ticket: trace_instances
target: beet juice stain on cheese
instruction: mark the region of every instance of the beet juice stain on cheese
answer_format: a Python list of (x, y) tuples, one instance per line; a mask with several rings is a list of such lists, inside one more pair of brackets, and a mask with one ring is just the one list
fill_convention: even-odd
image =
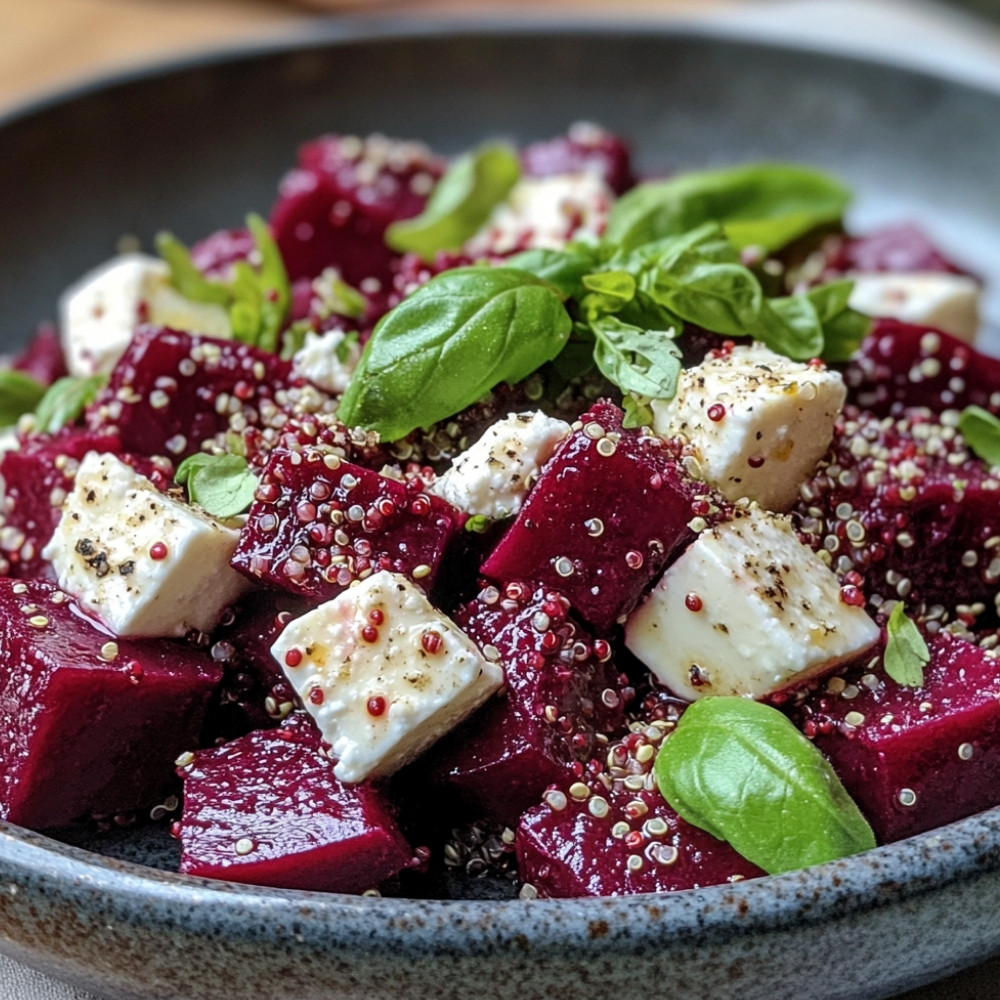
[(302, 146), (266, 219), (254, 214), (188, 248), (164, 231), (154, 249), (101, 263), (62, 294), (57, 316), (1, 374), (0, 714), (7, 750), (0, 762), (0, 816), (58, 835), (131, 823), (172, 833), (180, 871), (267, 886), (419, 896), (585, 896), (682, 889), (770, 875), (863, 851), (997, 804), (997, 583), (1000, 579), (1000, 366), (975, 350), (979, 281), (937, 249), (910, 220), (862, 235), (849, 230), (850, 193), (837, 179), (804, 165), (758, 163), (637, 181), (625, 142), (592, 124), (574, 124), (565, 135), (517, 149), (491, 140), (450, 162), (414, 140), (326, 135)]

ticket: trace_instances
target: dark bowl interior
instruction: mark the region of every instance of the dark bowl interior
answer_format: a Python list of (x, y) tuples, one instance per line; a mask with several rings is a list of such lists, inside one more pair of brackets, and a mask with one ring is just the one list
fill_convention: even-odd
[[(659, 26), (470, 25), (317, 22), (299, 39), (105, 82), (34, 106), (0, 121), (1, 346), (8, 350), (23, 341), (71, 279), (113, 254), (123, 233), (146, 244), (165, 226), (190, 241), (217, 228), (239, 224), (248, 210), (266, 211), (299, 143), (323, 131), (373, 131), (423, 139), (446, 154), (497, 135), (524, 141), (556, 134), (577, 118), (597, 121), (630, 138), (645, 172), (758, 159), (800, 160), (837, 172), (857, 189), (856, 222), (918, 218), (950, 252), (1000, 287), (1000, 203), (995, 182), (1000, 156), (1000, 95), (895, 66)], [(348, 899), (202, 883), (100, 858), (12, 828), (0, 829), (0, 949), (115, 997), (442, 997), (631, 996), (651, 988), (681, 998), (874, 998), (961, 967), (1000, 949), (993, 902), (1000, 887), (1000, 820), (994, 811), (935, 835), (800, 874), (664, 898), (528, 904), (438, 903)], [(143, 857), (144, 845), (118, 843), (107, 852)], [(1000, 315), (995, 291), (987, 304), (992, 328)]]

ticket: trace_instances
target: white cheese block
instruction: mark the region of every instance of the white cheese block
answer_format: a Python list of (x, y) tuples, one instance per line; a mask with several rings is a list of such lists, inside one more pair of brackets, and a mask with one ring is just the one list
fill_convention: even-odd
[(194, 302), (184, 297), (169, 284), (169, 269), (163, 261), (140, 253), (130, 253), (115, 258), (87, 274), (63, 293), (59, 304), (61, 337), (70, 374), (81, 377), (110, 372), (128, 345), (138, 322), (145, 322), (222, 338), (231, 337), (231, 327), (227, 311), (219, 305)]
[(496, 209), (483, 229), (466, 244), (466, 251), (473, 255), (484, 253), (503, 253), (530, 248), (560, 249), (571, 239), (597, 241), (604, 231), (609, 210), (615, 199), (614, 194), (600, 175), (593, 171), (582, 171), (577, 173), (559, 174), (539, 178), (523, 177), (515, 185), (504, 202)]
[(928, 325), (973, 343), (979, 331), (981, 284), (971, 276), (948, 273), (927, 272), (923, 273), (876, 273), (851, 275), (854, 284), (849, 301), (851, 307), (869, 316), (894, 318), (908, 323)]
[(430, 487), (431, 491), (467, 513), (500, 519), (517, 513), (541, 468), (571, 431), (570, 425), (564, 421), (549, 417), (540, 411), (512, 414), (492, 425), (478, 441), (456, 458), (452, 466)]
[(311, 331), (307, 332), (303, 346), (293, 357), (293, 367), (295, 374), (308, 380), (320, 388), (332, 394), (341, 394), (345, 392), (361, 357), (362, 349), (356, 340), (345, 344), (345, 333), (339, 330), (332, 330), (321, 334)]
[(154, 484), (112, 455), (89, 452), (80, 464), (73, 489), (64, 502), (59, 525), (42, 554), (52, 562), (61, 588), (76, 597), (83, 608), (98, 617), (115, 635), (181, 637), (191, 630), (209, 631), (216, 626), (224, 610), (247, 589), (247, 581), (229, 565), (239, 534), (197, 509), (162, 494)]
[(419, 589), (400, 575), (381, 570), (289, 624), (271, 650), (338, 759), (334, 772), (340, 780), (352, 783), (392, 773), (415, 758), (474, 711), (504, 684), (502, 667), (486, 659), (475, 644), (452, 621), (435, 609)]
[(749, 499), (772, 511), (786, 512), (796, 500), (802, 481), (807, 478), (830, 444), (836, 420), (847, 394), (841, 375), (822, 366), (793, 361), (759, 344), (736, 346), (728, 353), (682, 371), (675, 398), (652, 401), (654, 431), (664, 437), (681, 437), (691, 445), (689, 473), (713, 486), (730, 500)]
[(787, 518), (753, 508), (740, 507), (732, 521), (704, 531), (669, 568), (642, 605), (626, 620), (626, 645), (674, 694), (693, 700), (706, 695), (737, 695), (758, 698), (831, 670), (844, 661), (862, 653), (876, 643), (881, 632), (863, 609), (842, 601), (840, 584), (831, 570), (794, 533)]

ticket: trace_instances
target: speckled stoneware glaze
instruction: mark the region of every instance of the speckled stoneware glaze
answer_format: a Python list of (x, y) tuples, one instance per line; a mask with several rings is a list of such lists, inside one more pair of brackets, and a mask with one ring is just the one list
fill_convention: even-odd
[[(52, 310), (59, 291), (80, 272), (111, 255), (123, 232), (148, 241), (163, 226), (189, 241), (268, 205), (298, 143), (321, 131), (374, 131), (424, 139), (446, 153), (498, 134), (522, 141), (557, 133), (574, 119), (594, 119), (631, 138), (644, 172), (761, 158), (803, 160), (839, 172), (858, 191), (856, 222), (919, 217), (946, 249), (1000, 287), (1000, 200), (995, 196), (1000, 147), (1000, 96), (906, 69), (702, 32), (657, 27), (461, 25), (319, 22), (296, 40), (102, 83), (0, 120), (1, 343), (12, 347)], [(0, 825), (0, 948), (13, 957), (111, 998), (158, 1000), (310, 1000), (350, 998), (575, 1000), (656, 995), (678, 1000), (874, 1000), (961, 968), (1000, 951), (1000, 809), (922, 837), (804, 872), (670, 896), (577, 901), (419, 902), (274, 891), (192, 880)], [(102, 851), (144, 857), (149, 845), (127, 834)], [(995, 330), (999, 311), (994, 297), (987, 308)]]

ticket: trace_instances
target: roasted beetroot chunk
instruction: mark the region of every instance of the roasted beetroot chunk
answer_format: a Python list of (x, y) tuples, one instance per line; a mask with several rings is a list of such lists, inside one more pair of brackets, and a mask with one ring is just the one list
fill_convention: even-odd
[(27, 374), (46, 386), (67, 374), (66, 362), (57, 328), (52, 323), (41, 323), (28, 344), (13, 360), (11, 367)]
[(868, 593), (926, 603), (940, 602), (946, 607), (982, 601), (991, 607), (1000, 571), (996, 538), (1000, 535), (1000, 484), (981, 460), (972, 455), (956, 432), (924, 409), (905, 410), (899, 416), (882, 418), (848, 405), (842, 414), (831, 450), (804, 486), (794, 512), (802, 538), (816, 550), (829, 553), (831, 567), (848, 584), (858, 574)]
[(444, 780), (475, 812), (513, 825), (522, 810), (535, 803), (546, 786), (578, 772), (587, 761), (604, 754), (602, 737), (620, 733), (625, 727), (623, 682), (613, 664), (609, 643), (595, 639), (571, 618), (569, 602), (557, 592), (512, 582), (501, 591), (491, 586), (457, 612), (454, 620), (481, 648), (497, 650), (506, 675), (506, 696), (492, 700), (433, 753), (436, 780)]
[(236, 262), (249, 260), (254, 254), (257, 248), (254, 236), (247, 228), (216, 231), (191, 247), (192, 262), (207, 277), (218, 280), (228, 280), (231, 276), (233, 266)]
[(542, 895), (555, 898), (618, 895), (688, 889), (758, 877), (766, 874), (737, 853), (732, 847), (682, 820), (665, 801), (653, 782), (652, 762), (668, 723), (657, 723), (639, 728), (608, 749), (606, 760), (573, 783), (566, 782), (545, 792), (543, 803), (525, 812), (517, 831), (517, 851), (521, 877)]
[(904, 223), (884, 227), (859, 236), (839, 234), (826, 238), (822, 250), (826, 257), (824, 281), (852, 273), (900, 273), (925, 272), (966, 273), (944, 255), (923, 230), (912, 224)]
[(298, 451), (275, 450), (270, 454), (231, 564), (251, 578), (321, 601), (335, 597), (363, 574), (384, 569), (407, 576), (429, 590), (447, 544), (460, 525), (460, 513), (443, 499), (427, 495), (419, 478), (404, 483), (342, 460), (328, 449), (308, 447)]
[(263, 411), (275, 409), (292, 383), (290, 364), (267, 352), (236, 341), (225, 341), (157, 327), (141, 327), (111, 374), (108, 384), (87, 411), (87, 426), (94, 431), (118, 431), (124, 450), (146, 455), (166, 455), (177, 461), (200, 450), (205, 442), (230, 429), (238, 432), (266, 421)]
[(997, 388), (1000, 384), (1000, 360), (982, 354), (960, 339), (944, 332), (891, 319), (879, 319), (863, 343), (858, 357), (844, 373), (849, 392), (849, 400), (880, 415), (893, 414), (904, 408), (923, 406), (938, 412), (949, 409), (959, 409), (973, 404), (999, 414)]
[(371, 278), (388, 287), (392, 262), (399, 256), (384, 244), (384, 232), (391, 222), (420, 214), (434, 185), (443, 172), (445, 163), (420, 144), (373, 136), (361, 139), (353, 136), (328, 135), (307, 144), (300, 150), (298, 168), (286, 175), (281, 184), (279, 197), (269, 221), (291, 279), (314, 277), (328, 267), (336, 268), (349, 284), (361, 285)]
[(699, 511), (698, 492), (665, 442), (649, 433), (622, 428), (622, 410), (603, 400), (580, 418), (580, 425), (544, 467), (516, 520), (481, 568), (484, 575), (495, 581), (525, 580), (539, 582), (566, 595), (579, 615), (603, 632), (634, 608), (646, 588), (665, 566), (672, 553), (694, 536), (688, 524)]
[(333, 774), (333, 762), (324, 754), (318, 732), (304, 713), (294, 713), (278, 730), (256, 731), (222, 747), (182, 756), (179, 772), (184, 779), (184, 809), (180, 829), (182, 845), (181, 871), (189, 874), (276, 887), (355, 893), (374, 887), (410, 865), (413, 854), (382, 794), (370, 784), (343, 785)]
[(522, 151), (521, 158), (523, 169), (528, 176), (541, 177), (564, 173), (592, 172), (598, 174), (616, 194), (621, 194), (635, 184), (629, 149), (620, 138), (594, 125), (578, 122), (566, 135), (532, 144)]
[(35, 437), (25, 441), (20, 449), (0, 455), (0, 477), (4, 485), (4, 506), (0, 516), (0, 566), (5, 574), (21, 578), (30, 578), (51, 575), (51, 567), (40, 555), (59, 522), (62, 502), (72, 487), (79, 462), (89, 450), (119, 453), (121, 440), (114, 434), (97, 434), (75, 429), (65, 429), (50, 437)]
[(115, 641), (89, 624), (66, 596), (47, 582), (0, 579), (0, 731), (4, 749), (0, 759), (0, 817), (37, 830), (62, 825), (87, 814), (108, 815), (151, 806), (166, 797), (174, 786), (172, 759), (186, 747), (197, 745), (208, 700), (222, 673), (208, 656), (182, 644), (159, 640)]
[(869, 820), (879, 842), (889, 842), (923, 832), (997, 804), (1000, 784), (1000, 661), (995, 652), (959, 636), (941, 631), (930, 643), (931, 660), (924, 672), (924, 685), (919, 688), (903, 688), (880, 671), (834, 683), (811, 697), (801, 709), (800, 725), (831, 762), (849, 792)]

